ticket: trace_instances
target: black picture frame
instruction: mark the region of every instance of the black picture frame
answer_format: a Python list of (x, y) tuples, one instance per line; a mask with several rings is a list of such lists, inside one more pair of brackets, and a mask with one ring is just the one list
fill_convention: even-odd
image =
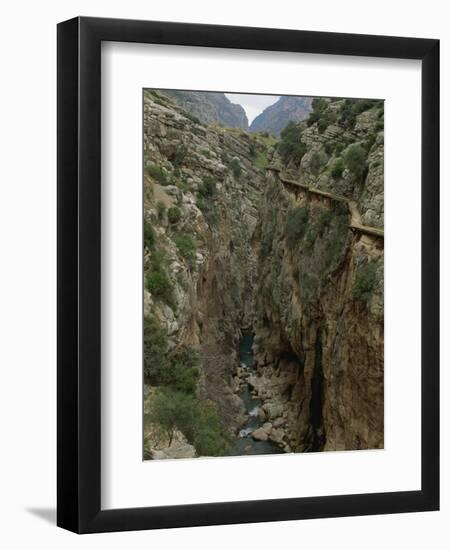
[[(438, 510), (439, 506), (439, 40), (195, 24), (78, 17), (58, 24), (58, 128), (58, 306), (57, 505), (57, 525), (75, 532), (84, 533), (240, 523)], [(413, 491), (216, 503), (105, 510), (101, 510), (101, 428), (100, 401), (101, 391), (100, 346), (101, 328), (100, 214), (101, 210), (100, 173), (101, 160), (100, 137), (101, 118), (100, 53), (102, 41), (110, 41), (297, 52), (422, 60), (422, 268), (421, 447), (421, 490)]]

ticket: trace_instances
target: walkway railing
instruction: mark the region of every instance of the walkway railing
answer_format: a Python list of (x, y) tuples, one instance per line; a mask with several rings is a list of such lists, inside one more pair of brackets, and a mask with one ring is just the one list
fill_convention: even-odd
[(351, 221), (348, 228), (354, 232), (370, 236), (376, 239), (384, 240), (384, 231), (379, 228), (371, 226), (367, 226), (361, 223), (361, 217), (357, 209), (355, 201), (349, 199), (345, 196), (321, 190), (288, 178), (284, 175), (279, 167), (270, 164), (266, 169), (277, 174), (279, 180), (285, 185), (290, 185), (303, 192), (315, 196), (322, 197), (341, 204), (345, 204), (347, 207), (351, 216)]

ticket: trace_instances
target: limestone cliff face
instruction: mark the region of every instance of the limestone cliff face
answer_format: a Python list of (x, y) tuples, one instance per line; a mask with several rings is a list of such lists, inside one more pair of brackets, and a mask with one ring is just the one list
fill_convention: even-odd
[[(299, 451), (382, 448), (384, 395), (383, 372), (383, 269), (382, 194), (383, 140), (376, 124), (379, 119), (377, 109), (372, 108), (359, 114), (352, 132), (361, 138), (368, 136), (372, 142), (360, 181), (346, 168), (332, 176), (331, 172), (336, 163), (334, 147), (345, 138), (348, 131), (338, 127), (325, 129), (328, 135), (325, 141), (315, 125), (301, 128), (299, 135), (306, 145), (299, 166), (289, 165), (291, 178), (287, 178), (277, 169), (269, 172), (266, 192), (254, 241), (259, 257), (259, 280), (257, 290), (255, 350), (258, 364), (258, 375), (251, 381), (257, 394), (264, 399), (269, 420), (278, 421), (284, 432), (284, 443), (287, 449)], [(374, 222), (374, 226), (366, 226), (366, 222)], [(337, 101), (331, 108), (339, 109)]]
[(203, 123), (212, 124), (220, 124), (226, 127), (235, 128), (239, 128), (244, 130), (248, 130), (248, 120), (245, 112), (242, 106), (231, 102), (224, 93), (216, 92), (197, 92), (168, 90), (160, 92), (165, 96), (168, 97), (175, 103), (192, 115), (199, 118)]
[[(232, 389), (234, 374), (238, 365), (237, 350), (241, 327), (253, 323), (253, 293), (256, 277), (256, 260), (250, 242), (256, 223), (266, 173), (254, 163), (255, 156), (264, 154), (265, 146), (244, 132), (202, 125), (186, 116), (184, 111), (160, 93), (146, 92), (144, 98), (144, 213), (146, 222), (155, 234), (155, 246), (145, 248), (144, 274), (146, 281), (156, 279), (155, 284), (146, 285), (144, 292), (144, 314), (157, 320), (167, 333), (169, 354), (183, 347), (197, 348), (200, 353), (201, 378), (198, 387), (200, 397), (214, 401), (227, 425), (235, 429), (242, 421), (244, 406)], [(169, 288), (162, 293), (155, 272), (156, 263)]]

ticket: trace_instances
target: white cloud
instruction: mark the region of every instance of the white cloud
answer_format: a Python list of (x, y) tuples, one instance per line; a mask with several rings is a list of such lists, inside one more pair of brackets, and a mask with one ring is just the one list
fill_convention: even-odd
[(264, 109), (277, 101), (280, 96), (257, 94), (225, 93), (226, 97), (233, 103), (240, 104), (244, 109), (250, 124), (256, 116), (258, 116)]

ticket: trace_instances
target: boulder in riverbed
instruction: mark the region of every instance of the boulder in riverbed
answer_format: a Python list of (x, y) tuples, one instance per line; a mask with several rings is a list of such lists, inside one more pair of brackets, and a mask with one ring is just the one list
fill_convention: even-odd
[(270, 439), (276, 443), (282, 443), (285, 436), (285, 433), (283, 429), (279, 428), (273, 428), (270, 433)]
[(253, 439), (261, 441), (267, 441), (269, 436), (268, 437), (268, 433), (263, 429), (265, 428), (261, 427), (253, 431), (251, 435), (252, 435)]

